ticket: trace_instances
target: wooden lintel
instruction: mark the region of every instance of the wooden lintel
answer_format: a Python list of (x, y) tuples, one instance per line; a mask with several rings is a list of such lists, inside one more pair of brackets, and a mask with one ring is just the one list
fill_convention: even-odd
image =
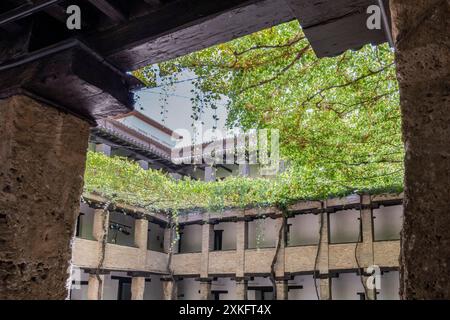
[(16, 89), (21, 88), (56, 104), (63, 106), (68, 110), (82, 118), (95, 120), (122, 113), (128, 112), (133, 109), (133, 100), (130, 88), (130, 76), (113, 68), (87, 49), (68, 42), (67, 47), (55, 52), (50, 51), (21, 58), (17, 61), (7, 61), (0, 65), (0, 96), (4, 97), (8, 92), (12, 92)]

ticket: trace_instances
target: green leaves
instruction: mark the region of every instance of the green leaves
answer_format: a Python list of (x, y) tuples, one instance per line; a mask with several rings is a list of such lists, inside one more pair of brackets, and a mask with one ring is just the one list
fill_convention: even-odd
[[(208, 184), (190, 180), (175, 182), (160, 173), (150, 171), (144, 174), (145, 179), (158, 181), (145, 183), (136, 177), (118, 181), (122, 173), (118, 177), (105, 176), (105, 182), (94, 178), (99, 187), (104, 183), (105, 190), (134, 190), (127, 200), (140, 201), (154, 205), (159, 208), (183, 208), (197, 206), (216, 209), (228, 206), (243, 206), (259, 204), (284, 204), (296, 199), (311, 198), (321, 198), (366, 190), (398, 190), (403, 184), (403, 163), (404, 151), (402, 143), (398, 85), (396, 79), (393, 51), (386, 45), (376, 47), (368, 45), (357, 51), (348, 51), (335, 58), (317, 59), (297, 21), (293, 21), (170, 61), (138, 70), (134, 73), (149, 85), (173, 87), (179, 73), (187, 70), (195, 73), (192, 107), (193, 111), (192, 118), (196, 120), (206, 107), (214, 110), (220, 95), (229, 97), (227, 122), (230, 127), (280, 129), (281, 156), (290, 163), (290, 170), (280, 176), (270, 180), (231, 177), (223, 181)], [(133, 182), (140, 184), (124, 188), (121, 184)], [(98, 161), (95, 166), (100, 165), (111, 172), (103, 161)], [(140, 177), (133, 169), (130, 173)]]
[[(236, 177), (232, 176), (224, 180), (211, 183), (189, 179), (175, 180), (158, 170), (143, 170), (137, 163), (121, 157), (108, 157), (101, 153), (88, 152), (84, 191), (88, 193), (97, 193), (117, 203), (124, 203), (148, 209), (150, 211), (165, 211), (173, 213), (183, 209), (201, 208), (213, 211), (220, 211), (228, 207), (236, 207), (240, 208), (276, 205), (284, 207), (288, 204), (300, 199), (322, 199), (331, 194), (338, 195), (348, 194), (356, 191), (336, 184), (325, 187), (325, 184), (313, 186), (308, 182), (312, 177), (308, 174), (301, 174), (294, 170), (286, 172), (272, 179)], [(382, 190), (399, 190), (397, 186), (390, 186), (390, 189), (386, 188)]]

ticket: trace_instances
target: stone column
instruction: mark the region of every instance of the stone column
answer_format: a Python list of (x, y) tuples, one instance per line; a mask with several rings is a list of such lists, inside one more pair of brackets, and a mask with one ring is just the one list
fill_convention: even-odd
[(163, 278), (162, 280), (161, 278), (163, 290), (163, 294), (164, 300), (177, 300), (178, 291), (177, 288), (177, 283), (167, 278)]
[(212, 182), (216, 180), (216, 171), (215, 167), (207, 166), (205, 167), (204, 176), (204, 181), (207, 182)]
[(288, 300), (288, 284), (287, 280), (283, 280), (279, 279), (281, 280), (276, 280), (276, 288), (277, 300)]
[(134, 300), (143, 300), (144, 298), (145, 284), (145, 277), (135, 276), (132, 277), (131, 288), (131, 299)]
[[(141, 263), (144, 267), (146, 262), (147, 249), (148, 233), (148, 220), (144, 219), (135, 219), (134, 238), (135, 245), (141, 252), (140, 256), (142, 260)], [(132, 300), (143, 300), (145, 287), (145, 277), (138, 275), (133, 275), (131, 284)]]
[[(103, 246), (103, 241), (107, 239), (109, 227), (109, 211), (102, 209), (97, 209), (94, 211), (93, 232), (93, 237), (97, 242), (97, 265), (99, 265), (103, 255), (103, 250), (107, 251), (106, 250), (106, 246)], [(103, 296), (104, 276), (100, 274), (99, 279), (95, 273), (95, 270), (92, 270), (89, 277), (88, 288), (88, 300), (101, 300)], [(102, 273), (102, 270), (98, 271)]]
[(319, 291), (320, 299), (323, 300), (330, 300), (331, 298), (331, 293), (330, 280), (328, 277), (324, 277), (319, 279)]
[(66, 285), (71, 255), (70, 243), (75, 231), (75, 226), (79, 208), (79, 201), (82, 190), (89, 131), (89, 124), (69, 114), (54, 109), (25, 96), (17, 95), (0, 101), (0, 238), (0, 299), (64, 299), (69, 295)]
[[(168, 226), (164, 231), (164, 252), (169, 253), (169, 251), (171, 247), (171, 242), (172, 242), (174, 238), (172, 229)], [(175, 249), (172, 251), (177, 252), (176, 248), (172, 248)], [(171, 234), (172, 232), (172, 236), (171, 238)]]
[(103, 241), (104, 237), (107, 237), (108, 232), (109, 228), (109, 212), (103, 209), (97, 209), (94, 211), (93, 232), (93, 238), (100, 243)]
[(105, 154), (107, 156), (111, 156), (112, 152), (112, 147), (106, 144), (97, 144), (95, 148), (97, 153), (98, 152)]
[(247, 220), (246, 222), (242, 216), (242, 220), (236, 221), (236, 279), (240, 279), (244, 277), (245, 269), (245, 249), (247, 248), (248, 238), (248, 225)]
[(148, 170), (149, 169), (149, 165), (148, 161), (143, 160), (139, 160), (138, 162), (141, 168), (145, 170)]
[[(276, 228), (275, 226), (277, 240), (276, 241), (275, 246), (279, 246), (275, 267), (276, 289), (276, 300), (287, 300), (288, 296), (287, 297), (288, 290), (287, 281), (284, 279), (285, 275), (285, 239), (286, 231), (284, 228), (284, 223), (285, 219), (283, 217), (276, 219)], [(277, 238), (281, 230), (281, 238)]]
[(247, 248), (248, 232), (248, 223), (244, 219), (244, 211), (242, 211), (240, 218), (242, 220), (236, 221), (236, 263), (236, 300), (247, 300), (247, 281), (244, 277), (245, 273), (245, 249)]
[(322, 227), (320, 247), (319, 255), (318, 260), (318, 266), (319, 274), (318, 278), (320, 299), (323, 300), (330, 300), (331, 298), (330, 282), (328, 277), (329, 271), (329, 262), (328, 247), (329, 243), (328, 234), (328, 215), (326, 212), (322, 212)]
[(236, 288), (235, 293), (236, 291), (236, 295), (235, 299), (238, 300), (247, 300), (247, 290), (248, 284), (247, 280), (243, 279), (243, 278), (241, 279), (237, 278), (236, 281)]
[(448, 271), (450, 256), (450, 204), (449, 200), (450, 180), (450, 94), (450, 18), (450, 2), (443, 0), (423, 0), (419, 1), (391, 0), (390, 5), (393, 24), (393, 33), (396, 45), (396, 58), (397, 72), (400, 88), (400, 98), (402, 114), (403, 137), (406, 148), (405, 167), (404, 220), (401, 242), (400, 292), (403, 299), (450, 299), (450, 275)]
[(374, 289), (369, 289), (367, 286), (367, 278), (366, 274), (367, 268), (374, 264), (373, 238), (372, 225), (373, 222), (372, 217), (372, 211), (371, 206), (370, 195), (363, 195), (361, 198), (361, 203), (362, 207), (361, 214), (362, 222), (361, 220), (362, 234), (362, 243), (358, 243), (357, 253), (358, 261), (360, 266), (364, 271), (362, 279), (362, 284), (365, 288), (367, 295), (366, 299), (371, 300), (375, 300), (376, 292)]
[(87, 299), (90, 300), (102, 300), (103, 298), (103, 293), (104, 275), (101, 275), (97, 276), (96, 274), (92, 273), (89, 275), (88, 282), (88, 288)]
[(211, 280), (209, 279), (201, 279), (200, 282), (200, 300), (212, 300), (211, 287)]
[(246, 177), (250, 176), (250, 165), (247, 163), (243, 164), (240, 164), (239, 167), (239, 175), (242, 176)]
[(147, 250), (148, 234), (148, 220), (144, 219), (135, 219), (134, 238), (135, 246), (143, 251), (144, 255), (145, 254)]
[(209, 253), (213, 249), (214, 241), (214, 224), (204, 223), (202, 226), (202, 248), (201, 263), (200, 278), (208, 278)]

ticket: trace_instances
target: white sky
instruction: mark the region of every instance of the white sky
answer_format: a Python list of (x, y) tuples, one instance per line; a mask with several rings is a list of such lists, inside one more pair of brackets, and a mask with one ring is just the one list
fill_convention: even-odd
[[(162, 88), (144, 88), (136, 93), (136, 102), (135, 109), (158, 122), (173, 130), (182, 129), (186, 130), (192, 135), (194, 131), (192, 127), (192, 104), (190, 99), (194, 94), (190, 92), (194, 87), (191, 81), (188, 81), (175, 84), (170, 90), (166, 106), (167, 111), (165, 122), (162, 121), (161, 106), (164, 102), (160, 100), (164, 95)], [(219, 118), (216, 129), (225, 132), (225, 125), (227, 114), (226, 105), (226, 98), (218, 103), (217, 114)], [(207, 108), (197, 123), (197, 127), (204, 121), (203, 132), (212, 129), (214, 125), (213, 114), (213, 110)], [(196, 77), (192, 72), (187, 72), (178, 77), (180, 81)]]

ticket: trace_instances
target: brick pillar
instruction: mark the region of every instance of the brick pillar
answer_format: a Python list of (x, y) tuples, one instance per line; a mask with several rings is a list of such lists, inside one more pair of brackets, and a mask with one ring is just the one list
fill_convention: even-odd
[(236, 263), (236, 300), (247, 300), (247, 280), (244, 279), (245, 271), (245, 249), (247, 248), (248, 238), (248, 223), (244, 219), (244, 211), (242, 211), (240, 215), (240, 220), (236, 222)]
[(109, 226), (109, 212), (103, 209), (97, 209), (94, 211), (93, 232), (93, 238), (100, 243), (103, 241), (104, 237), (107, 237)]
[(149, 169), (149, 165), (148, 161), (143, 160), (139, 160), (138, 162), (141, 168), (145, 170), (148, 170)]
[(207, 166), (205, 167), (204, 176), (204, 181), (207, 182), (212, 182), (216, 180), (216, 171), (215, 167)]
[(276, 284), (277, 300), (288, 300), (288, 284), (287, 280), (276, 280)]
[(247, 221), (243, 220), (243, 216), (241, 220), (236, 222), (236, 278), (243, 278), (245, 271), (245, 249), (247, 248), (248, 238), (248, 225)]
[(135, 221), (134, 238), (135, 246), (140, 249), (145, 253), (147, 251), (148, 231), (148, 220), (144, 219), (136, 219)]
[(279, 248), (277, 256), (277, 260), (275, 265), (275, 269), (276, 287), (277, 297), (276, 295), (277, 300), (287, 300), (288, 296), (287, 295), (288, 289), (287, 282), (288, 281), (284, 280), (285, 274), (285, 237), (286, 233), (285, 229), (281, 234), (281, 238), (278, 238), (279, 232), (281, 228), (283, 228), (284, 219), (279, 217), (276, 221), (276, 227), (275, 225), (276, 235), (277, 239), (275, 245), (277, 247), (279, 241)]
[(242, 176), (246, 177), (250, 176), (250, 165), (247, 163), (243, 164), (240, 164), (239, 167), (239, 175)]
[(89, 124), (73, 116), (56, 110), (25, 96), (17, 95), (0, 101), (0, 252), (0, 299), (65, 299), (69, 294), (66, 286), (71, 255), (70, 243), (74, 233), (76, 221), (79, 210), (79, 201), (82, 189), (89, 132)]
[(162, 280), (161, 278), (163, 290), (163, 296), (164, 300), (177, 300), (178, 290), (176, 281), (172, 281), (171, 279), (163, 278)]
[(112, 147), (108, 145), (104, 144), (97, 144), (95, 148), (96, 152), (99, 152), (104, 154), (108, 156), (111, 156), (112, 152)]
[(326, 212), (321, 213), (322, 217), (322, 228), (321, 237), (320, 250), (318, 259), (319, 283), (319, 294), (321, 300), (331, 300), (331, 295), (330, 282), (328, 277), (329, 269), (329, 262), (328, 247), (329, 243), (328, 234), (328, 216)]
[[(360, 267), (364, 269), (364, 274), (368, 267), (374, 265), (373, 237), (372, 232), (372, 211), (371, 206), (370, 195), (365, 195), (361, 197), (361, 203), (362, 207), (361, 214), (362, 222), (361, 220), (362, 232), (362, 243), (358, 243), (357, 254), (358, 260)], [(363, 275), (363, 281), (362, 285), (364, 285), (368, 296), (366, 298), (369, 300), (374, 300), (376, 295), (375, 290), (367, 288), (367, 277)]]
[(236, 279), (236, 288), (235, 293), (236, 291), (236, 295), (235, 299), (238, 300), (247, 300), (247, 290), (248, 284), (247, 280), (243, 279)]
[(214, 224), (204, 223), (202, 226), (202, 245), (201, 264), (200, 277), (203, 278), (208, 278), (209, 253), (213, 248), (214, 242)]
[(200, 280), (200, 300), (212, 300), (211, 287), (211, 280)]
[[(103, 298), (103, 291), (104, 285), (103, 287), (104, 281), (104, 275), (99, 275), (97, 278), (97, 274), (90, 274), (88, 280), (88, 288), (87, 299), (90, 300), (102, 300)], [(98, 278), (99, 276), (100, 278), (100, 282)]]
[(331, 293), (330, 280), (328, 277), (324, 277), (319, 280), (319, 291), (320, 299), (323, 300), (330, 300), (331, 298)]
[[(146, 260), (147, 251), (148, 229), (148, 220), (144, 219), (135, 219), (134, 238), (134, 242), (136, 247), (141, 250), (140, 259), (142, 259), (141, 264), (145, 266)], [(145, 287), (145, 277), (139, 276), (133, 276), (132, 279), (131, 288), (132, 296), (132, 300), (143, 300)]]
[[(175, 231), (174, 231), (169, 227), (167, 227), (164, 231), (164, 252), (168, 253), (171, 247), (172, 243), (175, 239)], [(177, 245), (174, 245), (173, 248), (173, 252), (176, 253), (177, 251)], [(171, 235), (172, 232), (172, 237)]]
[(144, 296), (145, 286), (145, 277), (134, 276), (132, 277), (131, 288), (131, 299), (134, 300), (143, 300)]
[(401, 245), (400, 272), (400, 292), (403, 299), (450, 299), (450, 275), (448, 271), (450, 258), (450, 204), (449, 200), (450, 180), (450, 100), (449, 93), (450, 73), (449, 69), (450, 61), (450, 1), (434, 0), (411, 1), (401, 0), (391, 0), (390, 5), (393, 24), (393, 32), (396, 45), (396, 58), (397, 74), (399, 82), (403, 137), (406, 148), (405, 164), (404, 217)]

